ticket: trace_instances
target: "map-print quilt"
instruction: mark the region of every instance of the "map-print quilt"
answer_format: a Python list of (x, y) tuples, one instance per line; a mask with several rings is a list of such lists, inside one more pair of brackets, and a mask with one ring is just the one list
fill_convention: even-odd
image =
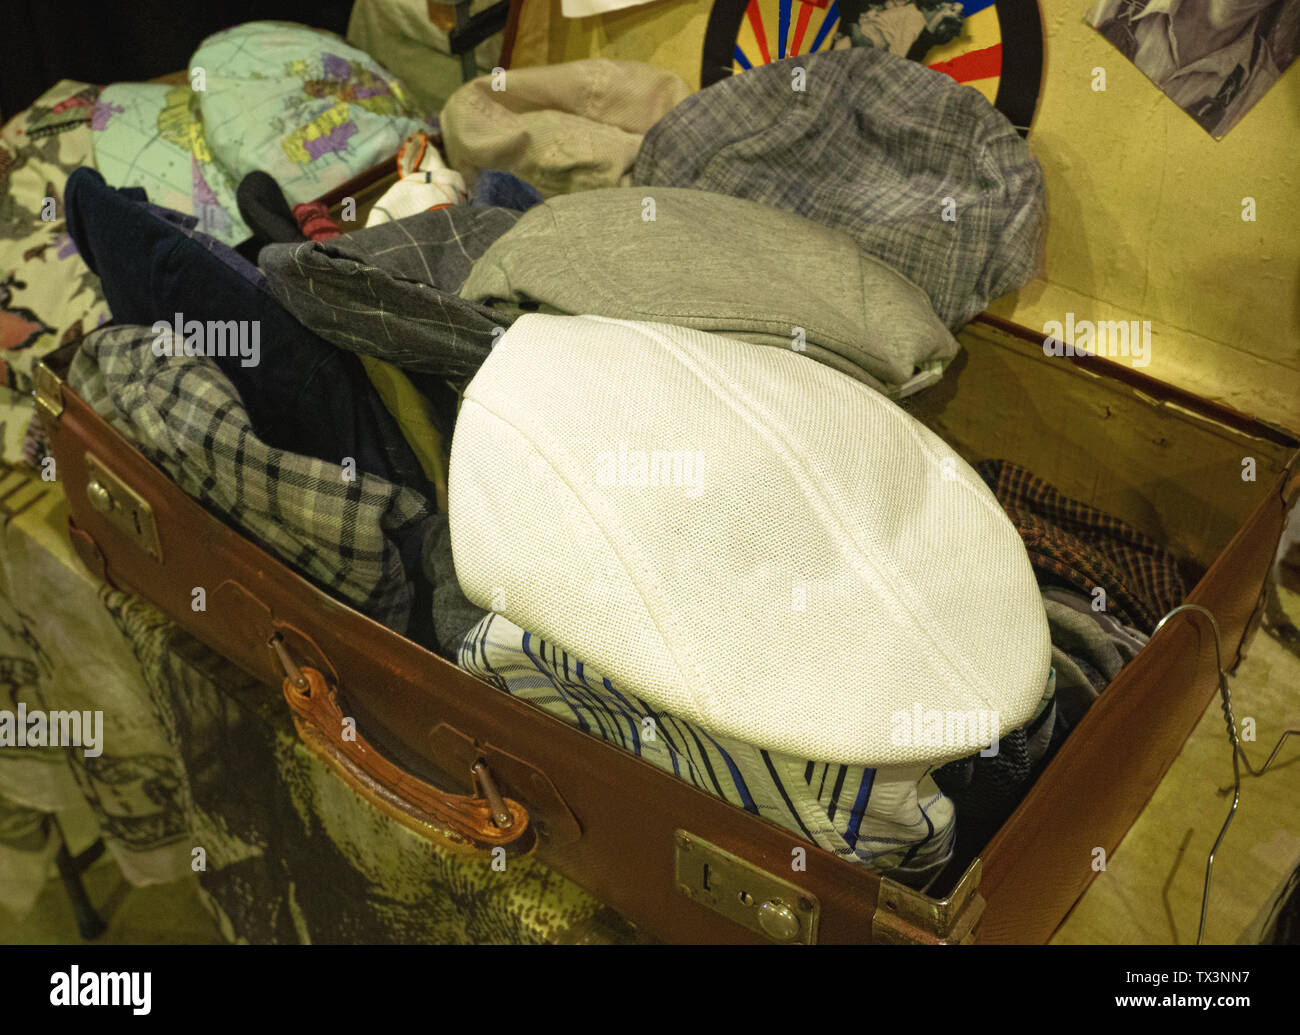
[(393, 158), (408, 133), (430, 129), (409, 92), (370, 57), (330, 33), (286, 23), (256, 21), (215, 34), (202, 43), (191, 59), (187, 84), (116, 84), (105, 88), (100, 100), (103, 116), (94, 122), (95, 163), (111, 186), (143, 186), (154, 203), (196, 216), (199, 230), (235, 246), (251, 235), (235, 207), (235, 188), (250, 171), (263, 170), (276, 179), (291, 204), (310, 201), (378, 163)]

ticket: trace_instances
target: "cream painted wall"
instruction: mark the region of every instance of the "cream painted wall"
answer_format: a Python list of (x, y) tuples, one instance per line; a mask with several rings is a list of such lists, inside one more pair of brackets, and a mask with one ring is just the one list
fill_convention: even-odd
[[(1291, 67), (1258, 105), (1222, 141), (1214, 141), (1081, 19), (1091, 0), (1040, 0), (1046, 31), (1045, 78), (1030, 143), (1045, 172), (1051, 210), (1044, 278), (993, 304), (989, 310), (1036, 329), (1073, 311), (1077, 320), (1148, 319), (1152, 322), (1151, 362), (1145, 373), (1300, 431), (1300, 103), (1300, 61)], [(1242, 198), (1256, 199), (1256, 222), (1242, 221)], [(1093, 91), (1093, 68), (1105, 69), (1106, 91)]]

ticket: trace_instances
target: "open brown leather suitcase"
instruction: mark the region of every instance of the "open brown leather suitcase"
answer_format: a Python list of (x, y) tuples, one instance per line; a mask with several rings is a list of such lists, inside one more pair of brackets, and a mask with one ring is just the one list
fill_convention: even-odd
[[(326, 595), (192, 501), (62, 382), (75, 342), (48, 359), (38, 372), (37, 403), (70, 507), (69, 532), (80, 558), (100, 577), (153, 603), (190, 633), (284, 695), (302, 735), (356, 791), (412, 829), (466, 852), (532, 852), (655, 938), (682, 943), (1045, 942), (1094, 878), (1095, 848), (1114, 852), (1218, 688), (1214, 629), (1202, 615), (1184, 612), (1171, 620), (1104, 691), (1012, 816), (944, 899), (927, 897), (855, 863), (846, 862), (490, 686)], [(1261, 616), (1264, 584), (1288, 510), (1300, 494), (1300, 444), (1289, 434), (1100, 358), (1047, 358), (1039, 334), (982, 317), (958, 335), (965, 348), (939, 385), (909, 401), (908, 408), (970, 461), (996, 456), (1021, 464), (1069, 495), (1118, 516), (1169, 546), (1202, 575), (1187, 599), (1215, 615), (1226, 668), (1241, 658)], [(191, 609), (195, 587), (206, 589), (206, 611)]]

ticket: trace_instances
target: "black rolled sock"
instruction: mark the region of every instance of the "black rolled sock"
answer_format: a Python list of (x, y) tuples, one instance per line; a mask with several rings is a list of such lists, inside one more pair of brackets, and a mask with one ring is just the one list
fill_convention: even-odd
[(273, 177), (263, 171), (255, 171), (247, 174), (237, 187), (236, 199), (239, 212), (254, 234), (255, 252), (263, 245), (273, 243), (294, 243), (306, 240), (280, 187)]

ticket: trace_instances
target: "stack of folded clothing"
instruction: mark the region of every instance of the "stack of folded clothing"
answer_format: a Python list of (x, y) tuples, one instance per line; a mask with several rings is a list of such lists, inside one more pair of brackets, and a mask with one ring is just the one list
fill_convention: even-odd
[[(977, 93), (882, 49), (854, 48), (799, 57), (808, 89), (791, 91), (789, 62), (774, 62), (691, 95), (677, 77), (635, 62), (583, 61), (474, 80), (451, 97), (438, 122), (418, 120), (401, 85), (364, 57), (315, 37), (297, 62), (283, 28), (246, 26), (207, 40), (199, 53), (242, 105), (260, 88), (273, 108), (293, 89), (327, 106), (279, 135), (218, 125), (218, 98), (161, 95), (171, 148), (186, 148), (187, 181), (172, 163), (121, 183), (110, 133), (98, 164), (68, 180), (68, 232), (100, 281), (115, 324), (85, 338), (73, 384), (188, 491), (327, 590), (512, 694), (832, 851), (922, 887), (975, 851), (1010, 813), (1057, 747), (1184, 591), (1176, 561), (1149, 538), (1000, 460), (970, 466), (895, 402), (938, 382), (960, 348), (953, 334), (978, 311), (1038, 273), (1046, 208), (1041, 170), (1013, 126)], [(335, 217), (315, 199), (369, 162), (391, 162), (398, 179), (369, 211)], [(258, 327), (257, 350), (204, 351), (207, 327)], [(260, 46), (286, 73), (261, 85), (230, 47)], [(128, 128), (143, 99), (110, 87), (107, 126)]]
[[(1050, 640), (1038, 588), (1016, 531), (980, 478), (929, 430), (868, 386), (792, 352), (666, 324), (530, 314), (513, 324), (468, 388), (453, 439), (449, 516), (457, 576), (471, 601), (499, 611), (467, 636), (461, 658), (508, 689), (613, 738), (635, 715), (655, 717), (671, 745), (641, 747), (642, 756), (680, 773), (684, 754), (690, 780), (729, 799), (733, 788), (711, 786), (709, 745), (745, 773), (769, 771), (792, 797), (786, 814), (755, 790), (750, 807), (797, 831), (828, 830), (817, 841), (912, 880), (934, 876), (948, 859), (949, 832), (930, 829), (940, 800), (926, 777), (938, 762), (980, 750), (1051, 706)], [(932, 715), (972, 717), (974, 727), (937, 744), (928, 734)], [(860, 796), (844, 815), (843, 774)], [(547, 659), (530, 670), (527, 654)]]

